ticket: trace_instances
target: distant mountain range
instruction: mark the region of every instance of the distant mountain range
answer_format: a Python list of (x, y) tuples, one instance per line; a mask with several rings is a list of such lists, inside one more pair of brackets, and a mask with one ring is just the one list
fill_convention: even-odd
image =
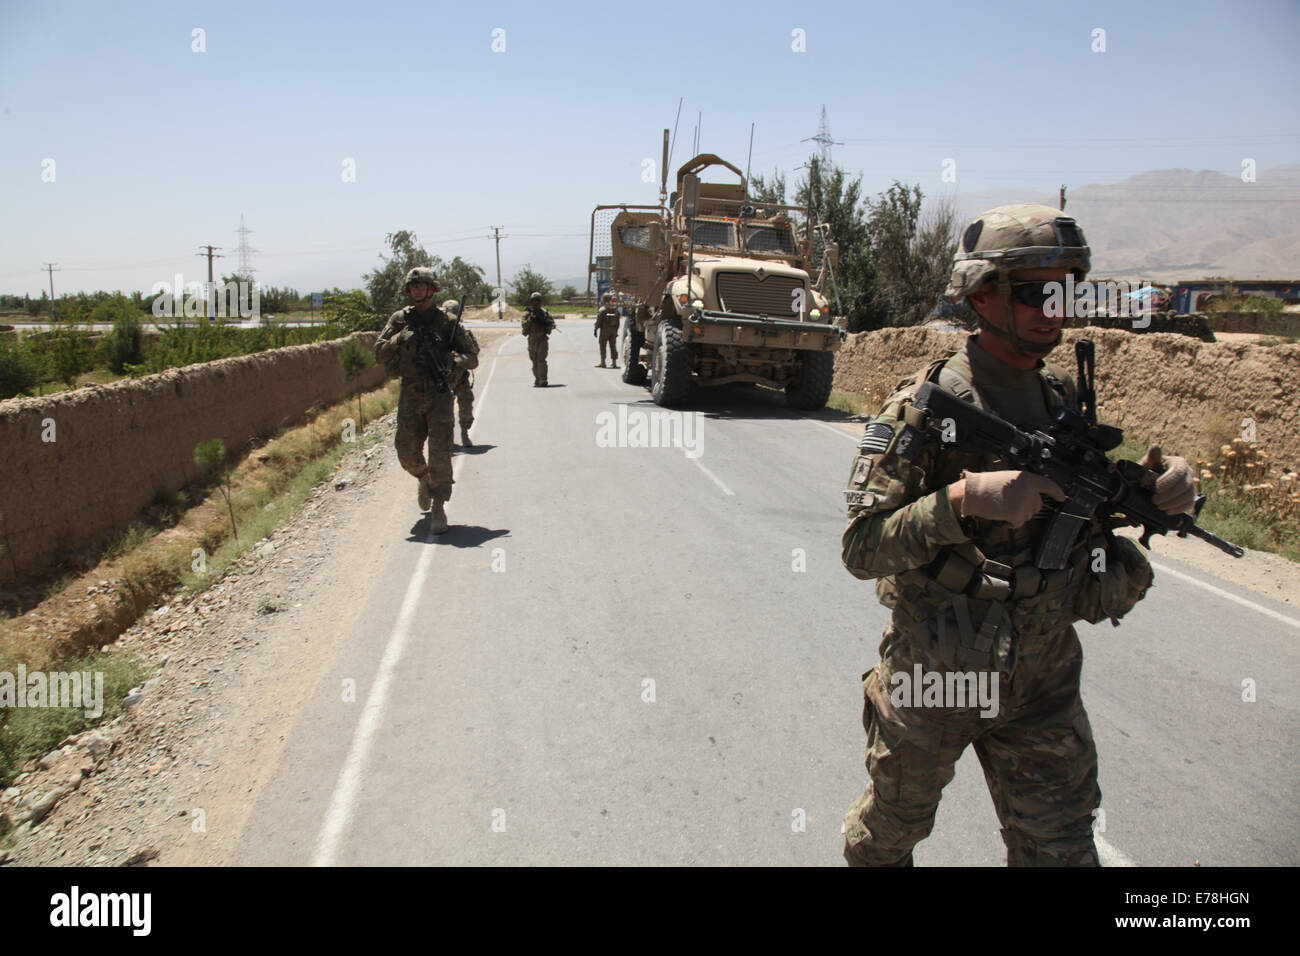
[[(1145, 278), (1160, 282), (1216, 276), (1236, 278), (1300, 279), (1300, 164), (1257, 171), (1255, 183), (1215, 172), (1174, 169), (1145, 172), (1111, 185), (1087, 185), (1067, 189), (1065, 213), (1079, 220), (1092, 250), (1094, 275), (1123, 279)], [(999, 191), (955, 196), (963, 222), (990, 208), (1009, 202), (1039, 202), (1056, 207), (1057, 196), (1036, 196)]]
[[(1255, 183), (1209, 170), (1166, 169), (1141, 173), (1110, 185), (1093, 184), (1067, 188), (1066, 213), (1080, 222), (1092, 251), (1094, 276), (1118, 279), (1144, 279), (1164, 283), (1215, 276), (1235, 278), (1300, 279), (1300, 164), (1255, 171)], [(962, 224), (994, 206), (1017, 202), (1037, 202), (1056, 207), (1058, 196), (1006, 190), (954, 195)], [(553, 280), (557, 289), (570, 283), (583, 292), (588, 281), (584, 275)]]

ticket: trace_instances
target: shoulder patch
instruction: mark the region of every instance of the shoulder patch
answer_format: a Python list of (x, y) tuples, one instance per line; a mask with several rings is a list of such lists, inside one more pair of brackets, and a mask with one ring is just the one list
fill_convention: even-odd
[(872, 459), (867, 457), (859, 456), (856, 462), (853, 474), (850, 480), (851, 485), (860, 486), (865, 483), (870, 474), (872, 467)]
[(846, 505), (853, 506), (872, 507), (875, 503), (876, 497), (874, 493), (863, 491), (850, 489), (845, 491)]
[(868, 454), (877, 454), (885, 452), (894, 434), (894, 429), (890, 424), (883, 422), (873, 422), (866, 427), (863, 437), (860, 441), (858, 446), (861, 451)]

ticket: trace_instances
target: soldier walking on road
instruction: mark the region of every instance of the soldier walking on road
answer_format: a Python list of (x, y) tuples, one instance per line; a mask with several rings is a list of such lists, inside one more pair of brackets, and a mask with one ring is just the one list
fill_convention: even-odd
[(548, 346), (548, 337), (555, 328), (555, 321), (542, 306), (540, 292), (533, 292), (530, 296), (529, 306), (521, 318), (522, 333), (528, 338), (529, 355), (532, 362), (534, 378), (534, 387), (548, 387), (548, 368), (547, 364)]
[[(452, 320), (433, 304), (434, 294), (439, 287), (432, 269), (417, 266), (406, 273), (405, 288), (413, 304), (393, 313), (375, 343), (376, 358), (401, 377), (395, 443), (401, 467), (419, 480), (417, 498), (421, 510), (431, 511), (431, 531), (438, 535), (448, 528), (444, 505), (451, 496), (453, 483), (452, 452), (454, 440), (453, 394), (449, 382), (438, 381), (433, 355), (451, 372), (472, 370), (478, 363), (478, 346), (472, 335), (457, 322), (452, 342)], [(428, 462), (422, 449), (427, 440)]]
[(616, 347), (619, 330), (620, 312), (613, 302), (613, 295), (606, 292), (602, 298), (602, 305), (597, 314), (592, 335), (599, 335), (600, 362), (597, 367), (605, 368), (605, 354), (607, 347), (611, 360), (611, 367), (618, 369)]
[[(842, 539), (842, 563), (858, 579), (877, 579), (877, 595), (893, 614), (880, 645), (880, 663), (863, 675), (869, 785), (845, 817), (845, 857), (851, 865), (912, 865), (912, 848), (932, 830), (940, 795), (965, 747), (973, 743), (995, 803), (1009, 865), (1098, 865), (1092, 818), (1100, 803), (1096, 748), (1080, 694), (1082, 651), (1073, 622), (1120, 618), (1142, 598), (1151, 582), (1151, 567), (1131, 539), (1112, 536), (1110, 523), (1094, 520), (1076, 543), (1064, 571), (1038, 570), (1033, 559), (1048, 518), (1038, 515), (1045, 496), (1061, 500), (1063, 490), (1048, 478), (1007, 468), (999, 459), (939, 443), (908, 462), (895, 447), (903, 426), (916, 416), (910, 400), (926, 380), (1022, 428), (1046, 426), (1063, 406), (1077, 407), (1076, 386), (1070, 375), (1042, 361), (1061, 340), (1062, 318), (1047, 318), (1042, 305), (1071, 271), (1081, 281), (1090, 267), (1090, 253), (1078, 224), (1049, 207), (1025, 204), (1000, 207), (982, 215), (963, 234), (946, 295), (967, 300), (979, 317), (979, 331), (957, 352), (903, 381), (865, 430), (847, 487), (848, 523)], [(899, 699), (902, 683), (916, 679), (918, 671), (953, 687), (952, 677), (984, 674), (997, 690), (994, 707), (957, 706), (954, 699), (921, 702), (920, 688)], [(1189, 465), (1152, 447), (1142, 463), (1156, 471), (1154, 504), (1172, 515), (1186, 511), (1195, 497)]]
[[(452, 385), (456, 400), (462, 445), (467, 448), (473, 448), (469, 433), (474, 421), (473, 408), (473, 376), (471, 371), (458, 369), (452, 374)], [(442, 303), (442, 311), (452, 320), (460, 318), (458, 300), (448, 299)], [(466, 330), (466, 334), (473, 340), (472, 332)], [(477, 345), (475, 341), (475, 351), (477, 352)]]

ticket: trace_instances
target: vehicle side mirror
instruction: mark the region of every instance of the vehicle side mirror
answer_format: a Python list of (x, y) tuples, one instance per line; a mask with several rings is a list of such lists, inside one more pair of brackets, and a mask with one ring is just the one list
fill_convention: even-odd
[(683, 179), (682, 215), (691, 217), (698, 216), (700, 192), (700, 182), (699, 177), (693, 174), (686, 174)]

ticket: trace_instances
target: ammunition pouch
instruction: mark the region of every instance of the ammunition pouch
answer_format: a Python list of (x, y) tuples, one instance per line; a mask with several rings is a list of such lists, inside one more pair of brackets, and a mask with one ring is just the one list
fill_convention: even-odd
[(1109, 618), (1114, 626), (1140, 601), (1152, 583), (1153, 575), (1149, 562), (1138, 546), (1131, 539), (1121, 536), (1111, 536), (1104, 557), (1104, 570), (1094, 571), (1089, 566), (1076, 596), (1075, 611), (1079, 618), (1093, 624)]

